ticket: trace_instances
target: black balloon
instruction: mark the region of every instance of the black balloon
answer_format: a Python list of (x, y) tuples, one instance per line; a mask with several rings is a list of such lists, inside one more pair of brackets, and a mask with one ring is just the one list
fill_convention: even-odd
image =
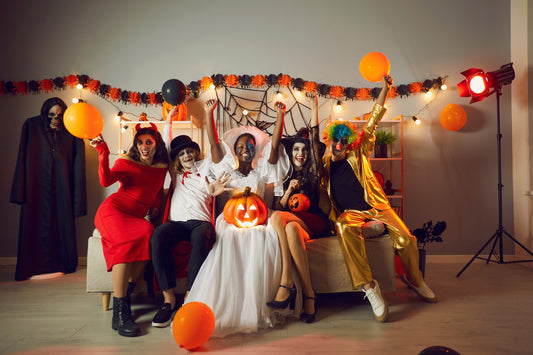
[(162, 89), (162, 94), (164, 101), (173, 106), (180, 105), (185, 101), (186, 95), (186, 87), (180, 80), (176, 79), (169, 79), (163, 84)]
[(453, 349), (443, 346), (432, 346), (422, 350), (422, 351), (417, 354), (420, 355), (460, 355), (460, 353), (459, 353)]

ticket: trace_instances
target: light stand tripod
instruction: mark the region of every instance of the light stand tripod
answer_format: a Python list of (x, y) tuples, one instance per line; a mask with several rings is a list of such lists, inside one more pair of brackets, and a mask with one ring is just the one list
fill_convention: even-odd
[[(500, 107), (501, 85), (497, 85), (495, 88), (497, 103), (497, 119), (498, 167), (498, 208), (499, 226), (496, 232), (492, 236), (474, 256), (470, 260), (456, 276), (459, 277), (465, 270), (476, 258), (486, 260), (487, 264), (490, 262), (501, 264), (527, 262), (533, 262), (533, 259), (527, 260), (522, 260), (504, 261), (503, 256), (503, 236), (505, 235), (517, 244), (524, 250), (533, 256), (533, 253), (529, 250), (506, 231), (503, 226), (502, 215), (502, 190), (503, 188), (501, 174), (501, 140), (502, 136), (500, 130)], [(479, 255), (487, 246), (492, 240), (493, 241), (492, 248), (487, 259), (479, 256)], [(495, 261), (492, 258), (493, 255), (498, 255)], [(498, 246), (498, 251), (495, 252), (496, 246)]]

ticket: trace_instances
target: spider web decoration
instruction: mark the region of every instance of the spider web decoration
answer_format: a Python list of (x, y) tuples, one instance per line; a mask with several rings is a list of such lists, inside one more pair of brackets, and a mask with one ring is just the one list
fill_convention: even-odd
[[(284, 137), (292, 136), (286, 132), (295, 133), (299, 127), (305, 126), (309, 128), (309, 123), (305, 116), (304, 112), (309, 112), (311, 108), (298, 100), (293, 90), (289, 87), (283, 89), (270, 84), (266, 89), (262, 89), (241, 87), (233, 87), (223, 86), (223, 94), (220, 96), (218, 90), (215, 90), (218, 103), (216, 111), (216, 117), (215, 122), (217, 130), (222, 134), (231, 129), (239, 126), (248, 125), (256, 127), (271, 136), (273, 131), (277, 116), (274, 106), (275, 102), (279, 101), (283, 101), (286, 106), (285, 118), (283, 127)], [(283, 98), (278, 98), (278, 94), (283, 96)]]

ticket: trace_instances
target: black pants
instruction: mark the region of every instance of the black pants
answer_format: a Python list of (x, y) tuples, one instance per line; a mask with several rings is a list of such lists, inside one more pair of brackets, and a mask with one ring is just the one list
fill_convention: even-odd
[(172, 247), (182, 241), (189, 241), (191, 244), (191, 253), (188, 266), (188, 290), (190, 290), (200, 268), (207, 256), (216, 237), (214, 228), (212, 223), (198, 220), (191, 220), (184, 222), (169, 221), (157, 227), (154, 231), (150, 240), (152, 262), (161, 290), (173, 289), (176, 285), (175, 263), (172, 254)]

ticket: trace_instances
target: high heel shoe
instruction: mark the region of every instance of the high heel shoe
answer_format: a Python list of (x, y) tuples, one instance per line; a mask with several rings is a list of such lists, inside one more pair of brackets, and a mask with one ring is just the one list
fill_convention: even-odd
[(300, 320), (305, 323), (313, 323), (315, 319), (317, 309), (317, 305), (316, 301), (315, 296), (316, 298), (316, 292), (315, 290), (314, 295), (315, 297), (306, 297), (304, 294), (304, 301), (305, 303), (305, 299), (310, 299), (315, 300), (314, 304), (314, 309), (315, 309), (314, 313), (310, 314), (302, 312), (300, 316)]
[(297, 290), (295, 286), (291, 288), (287, 286), (283, 285), (279, 285), (279, 287), (282, 287), (288, 290), (289, 290), (289, 295), (285, 300), (281, 301), (272, 300), (266, 303), (269, 307), (280, 309), (285, 309), (290, 303), (290, 309), (294, 309), (295, 307), (295, 301), (297, 293)]

